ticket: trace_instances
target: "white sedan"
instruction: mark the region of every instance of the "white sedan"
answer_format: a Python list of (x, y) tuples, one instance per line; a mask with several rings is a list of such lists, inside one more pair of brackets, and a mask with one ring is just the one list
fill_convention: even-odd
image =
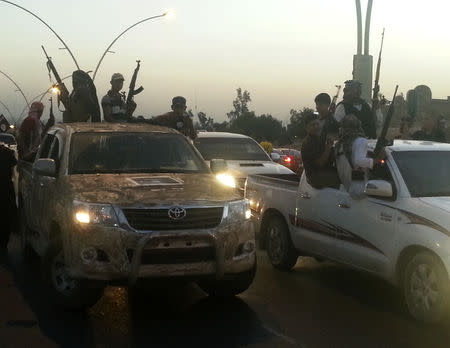
[(218, 179), (229, 185), (243, 189), (248, 175), (256, 174), (273, 175), (271, 176), (296, 175), (293, 171), (273, 161), (280, 158), (279, 154), (274, 154), (272, 159), (257, 142), (250, 137), (241, 134), (221, 132), (199, 132), (197, 139), (195, 141), (195, 145), (203, 157), (207, 162), (217, 159), (221, 159), (226, 161), (226, 170)]

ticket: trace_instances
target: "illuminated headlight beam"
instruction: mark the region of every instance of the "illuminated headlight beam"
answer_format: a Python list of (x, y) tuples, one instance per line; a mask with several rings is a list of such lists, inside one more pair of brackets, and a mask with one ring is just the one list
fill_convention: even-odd
[(218, 181), (227, 186), (234, 188), (236, 188), (236, 182), (233, 176), (228, 174), (220, 173), (222, 174), (217, 174), (216, 177)]

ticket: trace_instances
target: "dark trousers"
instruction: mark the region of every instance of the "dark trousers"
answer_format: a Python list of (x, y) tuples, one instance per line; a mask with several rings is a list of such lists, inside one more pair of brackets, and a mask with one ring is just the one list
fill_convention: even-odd
[(327, 187), (332, 188), (339, 189), (341, 183), (336, 170), (330, 169), (325, 169), (327, 170), (323, 170), (316, 172), (313, 178), (308, 178), (308, 183), (313, 187), (317, 189), (322, 189)]
[(16, 208), (14, 189), (12, 183), (7, 185), (7, 190), (0, 190), (0, 217), (1, 215), (0, 224), (0, 248), (7, 247), (9, 240), (17, 215), (17, 206)]

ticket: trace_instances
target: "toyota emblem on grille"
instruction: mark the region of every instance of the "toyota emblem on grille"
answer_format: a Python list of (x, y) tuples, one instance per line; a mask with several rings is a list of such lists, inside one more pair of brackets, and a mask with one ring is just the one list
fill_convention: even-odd
[(173, 207), (169, 209), (168, 214), (169, 218), (173, 220), (180, 220), (186, 217), (186, 209), (179, 207)]

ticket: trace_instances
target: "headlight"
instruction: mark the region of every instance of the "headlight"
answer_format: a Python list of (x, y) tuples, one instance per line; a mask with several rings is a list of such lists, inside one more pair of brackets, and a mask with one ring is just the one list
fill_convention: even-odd
[(222, 173), (221, 174), (217, 174), (216, 177), (218, 181), (227, 186), (234, 188), (236, 188), (236, 182), (233, 176), (228, 174)]
[(251, 218), (251, 214), (249, 202), (246, 198), (243, 200), (228, 203), (224, 208), (223, 219), (224, 223), (230, 223), (237, 222), (250, 219)]
[(118, 220), (115, 211), (111, 205), (97, 204), (93, 204), (74, 201), (74, 217), (75, 221), (81, 224), (97, 224), (107, 226), (118, 226)]

